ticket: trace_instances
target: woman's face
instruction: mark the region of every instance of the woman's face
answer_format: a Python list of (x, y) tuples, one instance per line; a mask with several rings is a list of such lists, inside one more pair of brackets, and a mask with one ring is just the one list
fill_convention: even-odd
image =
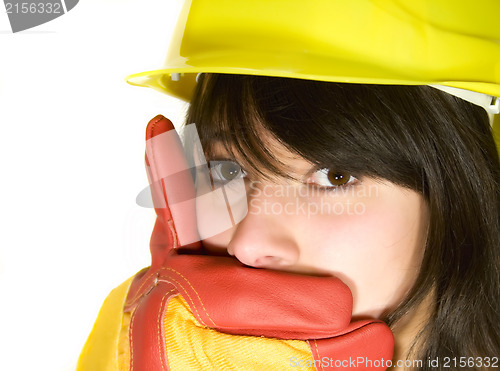
[[(370, 178), (357, 179), (349, 174), (338, 172), (334, 169), (317, 169), (304, 159), (293, 155), (274, 141), (270, 147), (272, 153), (291, 169), (294, 181), (283, 179), (263, 180), (250, 176), (251, 170), (240, 168), (238, 159), (229, 158), (220, 145), (215, 147), (215, 156), (219, 161), (211, 161), (211, 182), (225, 185), (229, 180), (245, 179), (248, 210), (243, 219), (228, 230), (203, 240), (204, 248), (213, 253), (229, 253), (248, 266), (318, 275), (330, 274), (339, 277), (351, 289), (353, 296), (353, 317), (380, 317), (384, 311), (394, 309), (402, 300), (413, 284), (419, 271), (426, 239), (428, 219), (426, 205), (418, 193), (383, 180)], [(201, 207), (216, 213), (220, 206), (209, 202)]]

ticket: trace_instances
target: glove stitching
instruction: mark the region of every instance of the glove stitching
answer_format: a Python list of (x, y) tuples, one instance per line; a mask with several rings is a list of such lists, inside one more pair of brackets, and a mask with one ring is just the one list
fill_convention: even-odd
[(135, 319), (136, 310), (134, 310), (134, 311), (132, 314), (130, 326), (129, 336), (130, 338), (130, 371), (133, 371), (134, 363), (134, 349), (133, 342), (134, 344), (133, 337), (133, 331)]
[[(147, 276), (142, 277), (143, 282), (141, 283), (139, 287), (136, 291), (136, 293), (133, 298), (129, 301), (128, 305), (131, 305), (136, 301), (145, 295), (143, 292), (143, 288), (147, 283), (151, 284), (150, 279), (157, 273), (149, 272), (148, 272)], [(154, 284), (148, 291), (149, 293), (153, 287), (154, 289)]]
[[(183, 284), (167, 273), (167, 278), (175, 282), (181, 287), (191, 303), (193, 308), (195, 311), (197, 317), (204, 326), (209, 327), (202, 318), (199, 312), (196, 304), (192, 297), (191, 297)], [(214, 327), (218, 327), (217, 326), (208, 313), (202, 302), (200, 297), (197, 291), (183, 275), (171, 268), (166, 268), (162, 267), (161, 270), (169, 270), (181, 276), (188, 284), (195, 293), (202, 308), (205, 313), (206, 317), (210, 320)]]
[[(212, 323), (215, 326), (217, 326), (213, 320), (210, 316), (203, 303), (200, 296), (197, 291), (192, 285), (186, 277), (176, 270), (172, 268), (168, 267), (167, 268), (163, 267), (160, 269), (165, 270), (169, 270), (177, 274), (183, 278), (195, 293), (202, 308), (208, 318)], [(194, 301), (193, 304), (194, 306)]]
[[(134, 331), (134, 325), (137, 311), (141, 308), (136, 308), (132, 314), (131, 317), (130, 328), (129, 332), (130, 342), (130, 371), (134, 371), (134, 339), (133, 335)], [(169, 294), (170, 294), (175, 291), (174, 287), (167, 292), (162, 300), (162, 305), (164, 300)], [(163, 368), (163, 362), (162, 364), (162, 370)], [(161, 313), (161, 308), (160, 311)]]
[(164, 310), (164, 303), (167, 298), (171, 298), (170, 294), (176, 289), (172, 289), (166, 293), (162, 299), (162, 300), (159, 307), (157, 321), (157, 329), (158, 345), (158, 349), (160, 349), (160, 363), (163, 371), (165, 371), (164, 367), (164, 363), (168, 364), (166, 358), (166, 345), (164, 350), (163, 348), (162, 350), (162, 344), (165, 345), (164, 335), (162, 338), (162, 333), (161, 328), (164, 327), (159, 325), (163, 323), (162, 318), (162, 314)]
[[(175, 225), (172, 218), (167, 221), (173, 241), (172, 242), (172, 249), (176, 249), (178, 246), (178, 240), (177, 233), (175, 227)], [(166, 200), (166, 194), (164, 189), (164, 196)], [(169, 211), (171, 215), (170, 208), (169, 210)]]
[[(314, 338), (313, 343), (314, 341), (314, 350), (316, 351), (317, 359), (321, 359), (319, 352), (319, 348), (318, 347), (317, 342)], [(313, 350), (311, 344), (309, 340), (307, 341), (311, 349), (312, 350)], [(323, 366), (320, 361), (320, 364), (321, 370), (324, 370)], [(314, 360), (314, 357), (313, 358)]]

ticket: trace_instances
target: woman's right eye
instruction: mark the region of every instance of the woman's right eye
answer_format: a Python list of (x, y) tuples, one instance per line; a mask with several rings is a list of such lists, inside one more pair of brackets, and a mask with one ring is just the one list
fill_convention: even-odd
[(227, 183), (233, 180), (243, 178), (247, 175), (243, 170), (240, 165), (235, 162), (228, 160), (223, 160), (221, 161), (209, 161), (210, 172), (212, 179), (214, 183)]

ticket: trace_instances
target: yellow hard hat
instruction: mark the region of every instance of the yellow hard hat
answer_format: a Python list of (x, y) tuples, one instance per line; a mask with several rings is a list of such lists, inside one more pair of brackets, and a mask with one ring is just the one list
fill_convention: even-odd
[[(196, 83), (196, 74), (206, 72), (275, 76), (352, 83), (431, 85), (459, 88), (496, 97), (500, 97), (500, 1), (496, 0), (347, 0), (187, 0), (179, 16), (164, 66), (160, 69), (131, 75), (126, 79), (130, 84), (150, 87), (189, 101)], [(486, 109), (498, 110), (499, 100), (493, 101), (489, 96), (489, 102), (481, 103)]]
[(190, 100), (197, 73), (205, 72), (277, 76), (340, 82), (390, 84), (440, 84), (500, 96), (500, 0), (467, 1), (463, 0), (307, 0), (187, 0), (184, 5), (174, 32), (165, 64), (161, 69), (131, 75), (126, 79), (131, 84), (151, 87), (186, 100)]

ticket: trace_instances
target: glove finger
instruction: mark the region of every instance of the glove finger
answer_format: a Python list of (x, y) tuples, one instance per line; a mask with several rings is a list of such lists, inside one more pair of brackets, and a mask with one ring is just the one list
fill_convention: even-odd
[(196, 225), (195, 198), (195, 190), (190, 168), (180, 139), (171, 121), (159, 114), (149, 122), (146, 131), (146, 167), (154, 206), (158, 217), (151, 240), (151, 248), (157, 252), (161, 251), (163, 256), (169, 249), (192, 244), (199, 241)]

